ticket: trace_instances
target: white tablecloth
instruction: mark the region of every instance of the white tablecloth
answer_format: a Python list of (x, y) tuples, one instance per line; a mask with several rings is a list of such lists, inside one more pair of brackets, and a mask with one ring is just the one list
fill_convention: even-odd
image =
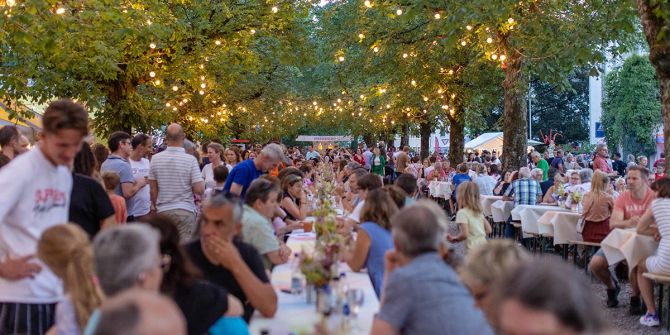
[(431, 181), (428, 186), (429, 190), (429, 195), (432, 197), (448, 199), (451, 195), (452, 191), (452, 183), (445, 181), (446, 182), (438, 181)]
[(569, 212), (569, 210), (556, 206), (540, 205), (520, 205), (511, 210), (512, 219), (520, 221), (522, 226), (522, 230), (524, 234), (524, 237), (530, 237), (530, 234), (540, 234), (538, 224), (538, 220), (544, 213), (549, 211), (564, 212)]
[(493, 215), (492, 214), (491, 207), (493, 203), (504, 198), (502, 196), (482, 195), (481, 194), (480, 198), (482, 209), (484, 216), (488, 217)]
[[(291, 277), (291, 260), (289, 263), (277, 266), (272, 271), (271, 282), (277, 291), (278, 299), (278, 309), (274, 318), (265, 318), (257, 312), (253, 316), (249, 328), (251, 335), (260, 334), (261, 330), (267, 329), (272, 334), (286, 335), (290, 333), (299, 334), (313, 334), (315, 324), (320, 320), (314, 303), (307, 305), (305, 294), (294, 295), (281, 292), (281, 289), (289, 289)], [(356, 273), (351, 271), (345, 263), (341, 263), (339, 267), (341, 271), (346, 273), (346, 284), (350, 288), (361, 288), (364, 292), (364, 302), (358, 316), (356, 329), (352, 330), (349, 334), (369, 334), (371, 329), (374, 316), (379, 310), (379, 302), (367, 273)], [(287, 243), (294, 253), (303, 250), (308, 253), (313, 251), (316, 237), (315, 233), (295, 233), (290, 236)]]
[(615, 229), (600, 243), (607, 260), (610, 265), (626, 260), (630, 270), (639, 264), (643, 260), (650, 256), (654, 255), (658, 247), (658, 242), (651, 236), (637, 234), (635, 229)]
[(491, 213), (493, 217), (493, 222), (506, 222), (510, 216), (512, 210), (514, 206), (514, 202), (512, 201), (496, 200), (491, 206)]
[(546, 211), (538, 220), (538, 226), (540, 233), (546, 236), (553, 236), (553, 244), (556, 245), (570, 243), (567, 241), (582, 241), (582, 237), (581, 234), (577, 233), (576, 227), (581, 214), (569, 212)]

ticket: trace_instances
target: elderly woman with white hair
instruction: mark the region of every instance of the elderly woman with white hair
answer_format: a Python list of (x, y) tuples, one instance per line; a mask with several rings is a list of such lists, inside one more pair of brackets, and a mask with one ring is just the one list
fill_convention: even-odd
[(103, 231), (96, 236), (93, 243), (95, 268), (102, 289), (106, 296), (113, 296), (126, 289), (137, 287), (154, 291), (158, 291), (163, 277), (163, 269), (171, 263), (169, 257), (163, 257), (160, 252), (160, 232), (147, 225), (121, 225)]

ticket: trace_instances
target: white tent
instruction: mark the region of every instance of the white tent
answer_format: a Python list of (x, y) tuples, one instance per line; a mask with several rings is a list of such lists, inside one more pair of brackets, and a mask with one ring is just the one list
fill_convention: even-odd
[[(466, 143), (463, 147), (467, 150), (480, 150), (478, 151), (487, 150), (490, 152), (494, 150), (499, 153), (503, 152), (502, 151), (503, 143), (503, 132), (494, 132), (490, 133), (484, 133), (472, 140)], [(529, 139), (527, 142), (528, 146), (532, 146), (542, 144), (541, 142), (535, 141)]]

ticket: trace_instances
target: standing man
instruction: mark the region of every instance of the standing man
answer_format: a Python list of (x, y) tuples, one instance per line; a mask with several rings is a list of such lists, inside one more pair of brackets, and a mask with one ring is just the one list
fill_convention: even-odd
[(313, 146), (308, 146), (308, 151), (306, 154), (306, 160), (311, 160), (316, 158), (320, 158), (320, 154), (316, 151), (314, 150)]
[(596, 150), (596, 154), (595, 158), (593, 162), (593, 171), (599, 170), (608, 175), (609, 176), (616, 176), (617, 174), (607, 162), (608, 152), (608, 147), (604, 144), (598, 144)]
[(372, 151), (373, 145), (368, 145), (366, 149), (367, 150), (363, 152), (364, 160), (365, 158), (365, 163), (364, 168), (369, 172), (371, 168), (372, 164), (371, 160), (373, 155)]
[(101, 172), (111, 171), (117, 173), (120, 178), (120, 185), (116, 188), (115, 193), (125, 198), (127, 202), (141, 189), (148, 183), (144, 178), (137, 180), (133, 176), (131, 166), (128, 160), (132, 151), (131, 140), (131, 136), (123, 131), (112, 132), (108, 140), (108, 146), (111, 152), (107, 159), (101, 164)]
[(564, 163), (563, 156), (564, 158), (564, 153), (562, 149), (558, 149), (557, 151), (556, 149), (556, 154), (551, 163), (551, 167), (555, 168), (556, 169), (561, 173), (565, 171), (564, 167)]
[[(152, 138), (145, 134), (137, 134), (131, 141), (132, 151), (129, 158), (132, 173), (135, 180), (144, 180), (148, 182), (148, 177), (150, 169), (150, 161), (145, 157), (152, 152)], [(151, 206), (150, 188), (147, 184), (138, 191), (133, 197), (128, 200), (128, 213), (129, 217), (128, 222), (139, 221), (141, 222), (143, 217), (149, 214)]]
[(270, 143), (262, 149), (260, 153), (257, 157), (246, 160), (236, 165), (230, 173), (222, 190), (244, 198), (247, 190), (252, 181), (259, 177), (265, 172), (278, 166), (283, 161), (287, 161), (281, 146), (275, 143)]
[(627, 164), (621, 160), (622, 156), (619, 152), (615, 152), (613, 156), (612, 166), (613, 170), (617, 173), (617, 175), (621, 177), (625, 176), (625, 172), (626, 170)]
[(50, 104), (46, 109), (43, 116), (43, 130), (40, 143), (32, 150), (16, 158), (0, 171), (0, 255), (0, 334), (41, 334), (47, 331), (54, 323), (55, 304), (63, 298), (62, 283), (46, 266), (34, 258), (38, 241), (45, 230), (51, 227), (68, 221), (70, 196), (73, 182), (70, 169), (88, 131), (88, 114), (84, 107), (69, 100), (58, 100)]
[(183, 147), (185, 136), (182, 127), (178, 124), (174, 123), (168, 126), (166, 136), (167, 148), (153, 157), (150, 165), (150, 169), (148, 178), (150, 186), (151, 210), (169, 217), (175, 221), (179, 230), (181, 242), (190, 242), (196, 223), (196, 207), (194, 201), (194, 194), (203, 195), (205, 187), (198, 163), (195, 157), (187, 153)]
[(531, 153), (531, 158), (536, 168), (542, 169), (543, 173), (543, 179), (541, 180), (546, 180), (548, 179), (548, 175), (549, 165), (547, 161), (541, 157), (540, 153), (536, 151), (533, 151), (532, 155)]
[[(631, 166), (625, 179), (628, 190), (622, 193), (616, 200), (610, 220), (610, 228), (635, 228), (640, 220), (640, 219), (656, 196), (649, 186), (647, 180), (649, 172), (646, 168), (639, 166)], [(608, 264), (603, 251), (599, 249), (589, 263), (589, 270), (607, 287), (607, 308), (613, 308), (619, 305), (618, 296), (620, 290), (619, 283), (611, 275), (609, 266), (614, 264)], [(630, 279), (631, 292), (629, 313), (633, 315), (641, 315), (645, 312), (641, 305), (640, 292), (637, 280), (637, 269), (636, 264), (629, 264), (628, 267), (636, 267), (631, 270)]]
[(400, 151), (397, 157), (396, 164), (396, 173), (400, 174), (404, 173), (405, 170), (409, 164), (409, 159), (410, 161), (409, 154), (409, 146), (404, 146), (402, 150), (403, 151)]

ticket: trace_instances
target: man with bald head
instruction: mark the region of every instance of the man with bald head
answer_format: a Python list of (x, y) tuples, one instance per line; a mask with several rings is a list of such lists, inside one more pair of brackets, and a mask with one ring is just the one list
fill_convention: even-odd
[(201, 174), (198, 163), (195, 157), (186, 153), (183, 147), (185, 136), (182, 127), (178, 124), (174, 123), (168, 126), (165, 140), (168, 146), (165, 150), (153, 156), (148, 179), (149, 179), (151, 200), (151, 211), (170, 217), (177, 223), (179, 229), (181, 242), (190, 242), (196, 223), (196, 207), (194, 201), (194, 194), (204, 194), (204, 181)]

